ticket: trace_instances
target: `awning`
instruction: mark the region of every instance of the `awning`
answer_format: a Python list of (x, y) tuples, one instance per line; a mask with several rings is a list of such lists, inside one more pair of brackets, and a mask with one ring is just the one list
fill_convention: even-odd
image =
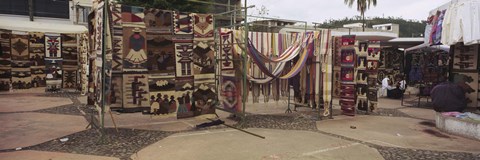
[(5, 29), (15, 31), (37, 32), (54, 33), (84, 33), (88, 31), (86, 27), (82, 25), (75, 25), (67, 19), (54, 19), (36, 18), (35, 21), (28, 21), (28, 17), (24, 16), (8, 15), (0, 15), (0, 29)]
[(405, 49), (405, 52), (407, 52), (420, 49), (435, 49), (442, 50), (448, 52), (450, 50), (450, 46), (446, 45), (438, 45), (430, 46), (429, 44), (425, 43), (409, 48)]

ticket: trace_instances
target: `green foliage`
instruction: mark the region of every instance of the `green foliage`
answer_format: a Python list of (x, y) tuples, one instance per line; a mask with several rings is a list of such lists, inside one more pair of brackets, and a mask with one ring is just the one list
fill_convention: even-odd
[[(147, 8), (155, 8), (167, 10), (173, 10), (183, 12), (205, 13), (206, 13), (210, 12), (211, 8), (211, 6), (207, 4), (192, 2), (188, 0), (118, 0), (118, 3), (126, 5), (135, 6), (139, 6)], [(212, 2), (212, 0), (201, 0), (204, 2)]]
[[(385, 24), (390, 23), (399, 24), (400, 30), (399, 36), (402, 37), (412, 37), (412, 34), (415, 38), (421, 36), (419, 35), (424, 33), (425, 25), (426, 27), (426, 21), (407, 20), (397, 17), (391, 17), (383, 18), (379, 17), (375, 17), (373, 18), (367, 18), (366, 21), (366, 26), (371, 29), (372, 25), (382, 24)], [(352, 18), (347, 18), (336, 20), (330, 20), (323, 22), (320, 26), (320, 27), (325, 28), (339, 28), (344, 27), (342, 26), (346, 24), (357, 23), (362, 23), (362, 20), (360, 16), (356, 16)]]

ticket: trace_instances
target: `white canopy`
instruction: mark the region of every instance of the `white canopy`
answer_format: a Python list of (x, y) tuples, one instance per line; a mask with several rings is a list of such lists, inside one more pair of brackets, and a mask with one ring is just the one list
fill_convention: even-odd
[(86, 27), (82, 25), (75, 25), (67, 19), (41, 18), (36, 17), (35, 21), (29, 21), (28, 17), (24, 16), (6, 15), (0, 15), (0, 29), (5, 29), (15, 31), (37, 32), (56, 33), (84, 33), (88, 31)]
[(413, 51), (414, 50), (428, 48), (432, 49), (436, 49), (446, 51), (448, 52), (450, 48), (450, 46), (446, 45), (437, 45), (431, 46), (428, 44), (424, 43), (410, 48), (405, 49), (405, 52)]

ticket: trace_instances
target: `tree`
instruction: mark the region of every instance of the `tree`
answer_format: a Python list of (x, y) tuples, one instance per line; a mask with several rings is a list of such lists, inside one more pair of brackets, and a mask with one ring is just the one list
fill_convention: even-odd
[(366, 10), (370, 8), (371, 5), (376, 6), (377, 2), (376, 0), (349, 0), (344, 0), (344, 3), (348, 5), (351, 8), (353, 5), (355, 1), (357, 2), (357, 11), (359, 11), (363, 20), (363, 31), (365, 31), (365, 24), (366, 26), (365, 19), (365, 14)]
[[(173, 10), (183, 12), (205, 13), (209, 13), (211, 9), (211, 5), (207, 4), (201, 3), (192, 2), (188, 0), (118, 0), (118, 3), (125, 5), (136, 6), (144, 7), (149, 8), (156, 8), (166, 10)], [(202, 2), (212, 2), (212, 0), (202, 0)]]

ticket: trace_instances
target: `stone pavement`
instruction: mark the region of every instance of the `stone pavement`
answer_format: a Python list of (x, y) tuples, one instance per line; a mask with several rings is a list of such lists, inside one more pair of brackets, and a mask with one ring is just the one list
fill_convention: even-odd
[(51, 152), (39, 151), (27, 150), (23, 150), (25, 151), (8, 152), (0, 153), (0, 160), (87, 160), (85, 159), (94, 160), (118, 160), (118, 158), (109, 157), (97, 156), (90, 155), (74, 154), (69, 153)]
[(480, 142), (475, 140), (460, 137), (444, 133), (435, 128), (435, 124), (429, 121), (417, 119), (401, 117), (366, 116), (348, 117), (342, 116), (332, 120), (321, 121), (317, 122), (317, 128), (321, 131), (350, 138), (383, 146), (433, 150), (446, 151), (469, 152), (480, 153)]
[(39, 113), (34, 112), (41, 110), (67, 105), (72, 105), (73, 102), (68, 98), (56, 97), (46, 97), (43, 88), (37, 88), (29, 90), (16, 90), (13, 92), (1, 92), (0, 97), (0, 125), (0, 150), (21, 148), (39, 144), (50, 140), (62, 138), (64, 136), (84, 130), (88, 123), (83, 116), (77, 116), (61, 114)]
[(384, 158), (374, 149), (365, 145), (340, 139), (309, 131), (304, 131), (261, 129), (252, 128), (246, 130), (267, 137), (263, 139), (235, 130), (229, 129), (203, 131), (199, 132), (174, 134), (141, 150), (136, 154), (132, 155), (132, 159), (139, 160), (159, 160), (163, 159), (192, 160), (223, 159), (239, 160), (248, 159), (346, 159), (367, 159), (372, 160)]
[[(243, 127), (248, 131), (267, 137), (262, 139), (234, 129), (225, 127), (215, 127), (198, 130), (193, 129), (195, 125), (210, 121), (205, 118), (214, 118), (214, 114), (177, 120), (175, 116), (152, 116), (139, 113), (111, 113), (120, 131), (115, 131), (110, 115), (106, 113), (105, 122), (108, 131), (107, 138), (111, 138), (108, 143), (102, 144), (97, 142), (100, 135), (95, 129), (83, 130), (89, 117), (84, 115), (86, 97), (77, 93), (48, 96), (37, 89), (30, 93), (26, 91), (0, 93), (0, 103), (9, 104), (1, 107), (5, 112), (0, 114), (0, 130), (0, 159), (139, 159), (304, 159), (446, 159), (480, 159), (480, 142), (444, 133), (437, 130), (432, 122), (434, 113), (430, 108), (401, 106), (399, 100), (379, 98), (379, 111), (384, 113), (368, 115), (359, 115), (354, 117), (338, 116), (340, 106), (334, 105), (334, 120), (324, 119), (319, 121), (311, 108), (298, 108), (298, 112), (291, 114), (284, 113), (287, 107), (286, 100), (255, 103), (248, 102), (246, 110), (250, 117), (241, 125), (227, 118), (230, 114), (222, 111), (217, 111), (218, 116), (228, 124)], [(22, 151), (2, 150), (2, 149), (31, 146)], [(64, 137), (71, 138), (68, 142), (64, 143), (57, 140)]]

